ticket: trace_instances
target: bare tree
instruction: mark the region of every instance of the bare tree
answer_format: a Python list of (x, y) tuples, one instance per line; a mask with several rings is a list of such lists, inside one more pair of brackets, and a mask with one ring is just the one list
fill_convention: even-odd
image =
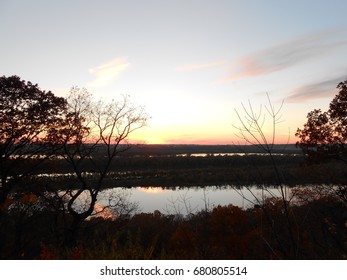
[[(279, 169), (274, 156), (274, 149), (276, 141), (276, 137), (277, 133), (276, 129), (278, 124), (282, 122), (281, 110), (284, 102), (283, 100), (278, 109), (275, 108), (267, 94), (268, 105), (260, 105), (259, 110), (255, 111), (250, 101), (248, 101), (248, 108), (242, 103), (242, 105), (244, 116), (241, 116), (239, 112), (235, 109), (240, 124), (238, 126), (234, 126), (237, 130), (236, 136), (243, 140), (247, 143), (258, 147), (260, 152), (264, 152), (270, 157), (273, 168), (275, 172), (277, 184), (279, 187), (283, 200), (286, 200), (287, 192), (286, 187), (283, 183), (282, 175)], [(265, 134), (265, 126), (271, 129), (269, 132)]]
[[(274, 155), (274, 149), (276, 141), (277, 125), (282, 122), (281, 111), (283, 104), (283, 100), (278, 109), (273, 105), (268, 95), (267, 94), (268, 104), (264, 106), (262, 104), (257, 111), (254, 108), (249, 100), (247, 107), (242, 103), (243, 115), (235, 109), (240, 125), (234, 126), (237, 131), (237, 136), (248, 144), (257, 146), (261, 152), (265, 153), (269, 158), (275, 174), (276, 180), (276, 185), (279, 191), (279, 195), (281, 202), (286, 223), (287, 232), (289, 237), (291, 246), (289, 250), (283, 246), (280, 236), (276, 232), (271, 213), (267, 210), (265, 202), (271, 199), (277, 199), (278, 195), (271, 191), (263, 183), (259, 186), (262, 194), (260, 199), (249, 187), (246, 187), (254, 199), (256, 206), (261, 208), (266, 219), (271, 228), (275, 240), (277, 245), (280, 249), (281, 253), (285, 256), (297, 257), (298, 249), (297, 239), (294, 235), (293, 228), (294, 221), (291, 213), (290, 204), (292, 197), (289, 197), (287, 187), (284, 183), (282, 174), (279, 168)], [(245, 199), (251, 202), (243, 193), (242, 190), (235, 190)], [(269, 241), (264, 238), (265, 243), (274, 251)], [(270, 129), (269, 133), (264, 132), (266, 129)]]
[[(103, 187), (103, 184), (110, 170), (111, 164), (119, 153), (126, 151), (129, 147), (128, 141), (130, 134), (146, 125), (148, 117), (143, 108), (131, 104), (128, 96), (123, 96), (120, 101), (113, 100), (108, 103), (101, 101), (94, 101), (91, 95), (87, 90), (76, 87), (72, 88), (68, 97), (68, 106), (69, 112), (65, 127), (61, 133), (66, 135), (63, 152), (62, 154), (68, 163), (72, 166), (76, 179), (67, 186), (66, 194), (68, 198), (67, 211), (72, 217), (72, 221), (67, 231), (66, 242), (72, 244), (75, 242), (77, 232), (82, 222), (93, 214), (99, 194)], [(81, 208), (81, 200), (86, 201)], [(92, 172), (92, 178), (86, 170)]]

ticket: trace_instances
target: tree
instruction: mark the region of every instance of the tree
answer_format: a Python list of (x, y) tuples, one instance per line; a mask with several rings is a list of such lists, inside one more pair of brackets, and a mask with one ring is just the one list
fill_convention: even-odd
[(298, 128), (296, 134), (299, 139), (297, 144), (303, 151), (305, 155), (307, 155), (310, 160), (316, 160), (320, 161), (324, 158), (336, 158), (346, 163), (347, 164), (346, 156), (347, 156), (346, 144), (347, 138), (347, 79), (337, 85), (339, 92), (330, 103), (328, 111), (324, 112), (320, 109), (315, 109), (307, 114), (307, 121), (302, 129)]
[[(296, 146), (299, 146), (310, 162), (320, 162), (327, 159), (336, 159), (346, 164), (347, 164), (347, 92), (347, 80), (336, 85), (339, 91), (330, 103), (328, 111), (322, 113), (321, 109), (316, 109), (308, 113), (307, 117), (307, 121), (304, 125), (303, 129), (298, 128), (296, 134), (299, 139)], [(345, 203), (347, 203), (347, 186), (336, 186), (328, 190), (340, 199)]]
[[(74, 245), (79, 227), (84, 220), (91, 216), (106, 212), (110, 208), (123, 213), (133, 211), (136, 205), (127, 202), (127, 196), (120, 194), (111, 194), (107, 196), (108, 205), (104, 206), (97, 204), (98, 195), (104, 186), (104, 181), (110, 170), (111, 164), (116, 156), (130, 147), (127, 142), (130, 134), (146, 124), (147, 116), (143, 109), (131, 104), (128, 97), (124, 96), (122, 100), (107, 103), (102, 101), (95, 101), (86, 89), (72, 88), (70, 94), (67, 99), (54, 96), (51, 92), (42, 91), (38, 86), (22, 80), (16, 76), (0, 78), (0, 173), (1, 177), (0, 186), (0, 224), (7, 226), (13, 224), (14, 230), (8, 232), (4, 229), (5, 239), (0, 244), (0, 251), (7, 246), (9, 256), (18, 257), (24, 243), (23, 239), (31, 217), (41, 217), (41, 213), (46, 213), (50, 219), (48, 231), (55, 234), (54, 238), (62, 239), (69, 245)], [(70, 178), (65, 182), (60, 182), (59, 189), (52, 181), (36, 180), (34, 174), (40, 172), (40, 166), (43, 162), (52, 157), (61, 163), (65, 159), (75, 174), (74, 178)], [(6, 246), (7, 240), (13, 240), (10, 245)], [(31, 187), (29, 182), (33, 183)]]
[[(64, 139), (63, 146), (62, 155), (74, 170), (76, 180), (69, 182), (66, 192), (61, 195), (67, 200), (66, 210), (72, 218), (71, 224), (66, 232), (65, 241), (66, 245), (73, 245), (76, 241), (77, 233), (82, 222), (95, 213), (96, 204), (98, 196), (104, 185), (104, 181), (109, 173), (111, 165), (118, 154), (123, 152), (129, 149), (128, 137), (134, 131), (146, 125), (148, 117), (143, 108), (131, 104), (128, 96), (125, 96), (119, 101), (112, 100), (109, 104), (101, 100), (97, 101), (93, 100), (92, 95), (85, 89), (81, 89), (73, 86), (68, 97), (68, 110), (65, 125), (56, 132), (61, 135), (60, 139)], [(103, 211), (107, 207), (119, 207), (119, 202), (126, 206), (123, 199), (119, 197), (114, 197), (116, 198), (99, 211)], [(91, 173), (93, 178), (89, 178)]]
[[(250, 101), (248, 107), (242, 105), (244, 117), (235, 109), (239, 121), (239, 125), (235, 127), (238, 133), (237, 136), (249, 144), (257, 146), (261, 152), (265, 153), (269, 158), (274, 171), (279, 192), (279, 197), (270, 191), (263, 184), (259, 185), (262, 195), (260, 199), (250, 188), (245, 187), (252, 195), (255, 201), (255, 207), (259, 207), (262, 211), (266, 220), (271, 227), (271, 232), (274, 237), (277, 248), (285, 258), (297, 258), (299, 245), (298, 240), (300, 238), (295, 236), (293, 228), (295, 221), (291, 207), (291, 201), (292, 197), (289, 197), (287, 187), (284, 183), (282, 174), (278, 167), (278, 165), (274, 156), (274, 151), (277, 125), (281, 122), (281, 116), (280, 114), (283, 103), (283, 101), (278, 109), (273, 105), (268, 95), (268, 106), (260, 106), (259, 110), (255, 111)], [(272, 214), (267, 207), (269, 199), (279, 203), (283, 214), (283, 219), (286, 225), (286, 231), (289, 242), (289, 246), (285, 246), (281, 239), (281, 235), (277, 233), (277, 229), (273, 223), (274, 219)], [(275, 251), (271, 243), (261, 232), (263, 240), (270, 250)], [(267, 121), (270, 128), (269, 136), (265, 133)], [(244, 195), (242, 190), (235, 189), (242, 197), (248, 200)]]
[(0, 205), (4, 203), (8, 197), (9, 193), (18, 185), (20, 180), (24, 178), (28, 175), (43, 161), (52, 155), (54, 151), (54, 144), (60, 141), (58, 135), (54, 133), (64, 122), (64, 116), (67, 104), (64, 98), (57, 97), (50, 91), (47, 92), (40, 89), (37, 84), (33, 84), (20, 79), (17, 75), (8, 77), (2, 76), (0, 79), (0, 177)]

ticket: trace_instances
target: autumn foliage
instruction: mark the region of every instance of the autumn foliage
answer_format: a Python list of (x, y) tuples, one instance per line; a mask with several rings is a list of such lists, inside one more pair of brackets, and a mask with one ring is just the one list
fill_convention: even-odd
[[(263, 206), (271, 217), (271, 222), (264, 216), (264, 210), (257, 206), (245, 209), (233, 205), (223, 206), (218, 206), (210, 210), (202, 210), (185, 217), (174, 215), (169, 215), (156, 211), (152, 213), (140, 213), (130, 217), (119, 218), (115, 220), (96, 218), (84, 222), (77, 246), (64, 247), (58, 231), (51, 231), (58, 226), (53, 227), (52, 221), (55, 213), (49, 212), (33, 215), (21, 215), (20, 219), (13, 219), (18, 214), (12, 213), (2, 217), (1, 237), (5, 237), (6, 243), (2, 243), (0, 258), (49, 259), (294, 259), (345, 259), (347, 246), (345, 217), (347, 213), (344, 205), (328, 194), (324, 194), (313, 189), (309, 190), (298, 189), (296, 201), (291, 208), (291, 214), (296, 220), (292, 230), (298, 238), (298, 252), (292, 252), (291, 243), (288, 236), (283, 211), (280, 200), (272, 199), (267, 200)], [(26, 205), (30, 205), (35, 197), (25, 195), (22, 200)], [(6, 235), (7, 231), (14, 232), (20, 228), (20, 234)]]
[[(273, 145), (264, 144), (268, 156), (229, 157), (211, 156), (199, 159), (187, 156), (183, 158), (167, 157), (119, 157), (128, 147), (126, 140), (130, 133), (146, 124), (147, 118), (143, 111), (129, 104), (126, 97), (121, 103), (113, 102), (109, 104), (90, 102), (88, 92), (76, 88), (72, 90), (72, 103), (41, 90), (37, 86), (14, 77), (0, 77), (0, 259), (347, 259), (347, 222), (345, 165), (341, 166), (335, 162), (345, 162), (345, 144), (347, 137), (347, 81), (337, 85), (340, 91), (330, 104), (329, 111), (314, 110), (308, 114), (308, 120), (303, 129), (298, 129), (299, 145), (306, 155), (315, 155), (316, 162), (321, 163), (321, 156), (332, 161), (317, 165), (308, 165), (299, 158), (273, 154)], [(146, 185), (162, 184), (168, 186), (183, 186), (236, 183), (240, 186), (256, 184), (266, 192), (266, 188), (275, 184), (282, 196), (263, 197), (247, 208), (241, 208), (234, 205), (218, 206), (188, 213), (185, 217), (179, 214), (164, 214), (157, 210), (152, 213), (134, 213), (132, 205), (120, 197), (109, 195), (107, 208), (98, 203), (98, 194), (112, 183), (131, 186), (140, 182), (138, 178), (145, 179)], [(74, 174), (62, 180), (40, 177), (44, 170), (51, 173)], [(263, 135), (256, 115), (249, 115), (259, 131)], [(275, 121), (278, 113), (270, 104), (270, 112)], [(97, 139), (90, 134), (93, 129), (99, 132)], [(95, 215), (95, 210), (100, 214), (111, 211), (109, 216)], [(310, 186), (291, 187), (297, 184), (315, 184)], [(76, 202), (83, 200), (84, 196), (88, 197), (78, 207)], [(115, 209), (121, 210), (118, 215), (114, 215)], [(240, 131), (253, 133), (248, 129)], [(264, 164), (271, 158), (271, 164)]]

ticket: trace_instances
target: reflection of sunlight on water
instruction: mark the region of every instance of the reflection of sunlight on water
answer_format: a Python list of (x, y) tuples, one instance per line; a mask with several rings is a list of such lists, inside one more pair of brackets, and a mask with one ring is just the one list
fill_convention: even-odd
[(96, 203), (94, 207), (94, 212), (93, 216), (89, 217), (90, 218), (98, 218), (109, 219), (113, 221), (116, 220), (117, 217), (116, 216), (110, 209), (106, 208), (105, 207), (105, 206), (99, 203)]
[[(204, 187), (177, 188), (167, 189), (160, 187), (136, 187), (127, 189), (119, 188), (109, 188), (101, 192), (98, 197), (98, 201), (95, 207), (93, 217), (97, 217), (115, 220), (119, 215), (126, 214), (129, 210), (133, 209), (132, 214), (136, 212), (151, 213), (157, 210), (167, 214), (180, 214), (184, 215), (191, 214), (206, 209), (211, 210), (219, 205), (224, 206), (231, 204), (243, 208), (252, 207), (260, 203), (268, 196), (275, 197), (279, 197), (280, 194), (278, 189), (272, 188), (261, 189), (255, 186), (246, 188), (238, 188), (230, 186), (219, 187), (213, 186)], [(82, 193), (76, 202), (75, 209), (83, 212), (90, 204), (88, 193)], [(255, 199), (259, 199), (256, 203)], [(111, 208), (104, 208), (108, 206)]]
[(166, 192), (168, 191), (159, 187), (138, 187), (137, 190), (139, 190), (139, 191), (151, 194), (157, 194), (165, 192)]
[[(93, 218), (101, 218), (105, 219), (116, 220), (117, 216), (111, 208), (109, 207), (113, 205), (109, 205), (104, 201), (105, 202), (100, 201), (102, 202), (96, 202), (94, 205), (94, 209), (92, 215), (87, 218), (87, 220), (89, 220)], [(82, 192), (74, 202), (72, 205), (73, 210), (77, 212), (78, 213), (82, 213), (86, 211), (87, 211), (91, 204), (91, 199), (89, 191), (88, 192), (87, 190)], [(67, 201), (72, 198), (72, 196), (77, 192), (75, 191), (69, 194), (61, 190), (60, 195), (62, 197), (68, 195), (68, 197), (65, 197), (66, 201)], [(115, 194), (111, 194), (110, 196), (114, 195)]]
[[(206, 207), (210, 209), (219, 205), (223, 206), (231, 204), (243, 208), (251, 207), (259, 203), (255, 201), (255, 197), (261, 200), (263, 195), (261, 189), (254, 187), (237, 189), (231, 186), (220, 187), (212, 186), (207, 187), (198, 187), (167, 189), (160, 187), (153, 187), (147, 188), (139, 187), (128, 189), (131, 194), (130, 201), (134, 201), (138, 202), (140, 207), (143, 212), (153, 212), (156, 210), (170, 214), (178, 214), (175, 212), (179, 212), (184, 215), (190, 212), (195, 212), (205, 209)], [(272, 188), (268, 188), (265, 194), (271, 194), (274, 196), (279, 196), (279, 190)]]

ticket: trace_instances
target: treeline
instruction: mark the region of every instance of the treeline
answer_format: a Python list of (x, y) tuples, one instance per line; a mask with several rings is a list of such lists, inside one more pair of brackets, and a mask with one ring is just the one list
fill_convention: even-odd
[[(262, 151), (257, 146), (253, 145), (193, 145), (171, 144), (147, 144), (145, 145), (131, 145), (129, 150), (124, 153), (124, 156), (167, 156), (198, 154), (213, 154), (242, 153), (246, 154), (253, 153), (258, 153)], [(273, 153), (278, 154), (302, 154), (301, 150), (293, 144), (276, 144), (273, 148)]]
[[(156, 186), (165, 187), (223, 185), (227, 184), (241, 186), (259, 184), (276, 185), (277, 183), (275, 171), (269, 156), (252, 155), (240, 156), (208, 156), (202, 157), (186, 156), (180, 157), (176, 156), (162, 157), (118, 157), (109, 167), (110, 171), (104, 181), (104, 188), (111, 187)], [(345, 164), (337, 160), (324, 161), (318, 164), (310, 164), (305, 161), (303, 156), (297, 155), (273, 155), (276, 164), (281, 172), (282, 182), (288, 186), (319, 184), (344, 184), (346, 180)], [(32, 181), (43, 185), (48, 184), (64, 189), (64, 184), (73, 177), (55, 176), (53, 174), (73, 174), (73, 169), (64, 159), (52, 159), (46, 161), (36, 168), (34, 175), (40, 174), (53, 175), (50, 177), (46, 176), (40, 177), (32, 176)], [(93, 180), (93, 172), (98, 172), (90, 162), (81, 162), (80, 169), (89, 174), (89, 179)], [(98, 164), (102, 166), (103, 158), (95, 159)], [(30, 163), (35, 165), (35, 159)], [(14, 171), (20, 174), (20, 169)], [(26, 167), (30, 164), (26, 161)]]
[(153, 213), (142, 213), (131, 216), (126, 215), (113, 219), (95, 218), (84, 221), (77, 237), (79, 242), (73, 247), (62, 246), (61, 231), (64, 226), (64, 220), (58, 217), (56, 212), (49, 209), (41, 210), (30, 216), (29, 208), (34, 207), (34, 199), (27, 198), (22, 201), (23, 207), (20, 211), (8, 213), (2, 216), (0, 258), (5, 259), (189, 259), (345, 259), (347, 253), (346, 230), (345, 224), (346, 209), (343, 203), (328, 195), (322, 196), (318, 199), (307, 199), (316, 194), (306, 190), (298, 189), (296, 203), (291, 208), (290, 216), (296, 223), (291, 225), (296, 238), (296, 245), (293, 249), (287, 229), (288, 225), (285, 218), (281, 201), (276, 199), (267, 199), (261, 209), (258, 205), (248, 209), (242, 209), (233, 205), (216, 207), (212, 209), (205, 209), (184, 217), (177, 215), (166, 215), (157, 211)]

